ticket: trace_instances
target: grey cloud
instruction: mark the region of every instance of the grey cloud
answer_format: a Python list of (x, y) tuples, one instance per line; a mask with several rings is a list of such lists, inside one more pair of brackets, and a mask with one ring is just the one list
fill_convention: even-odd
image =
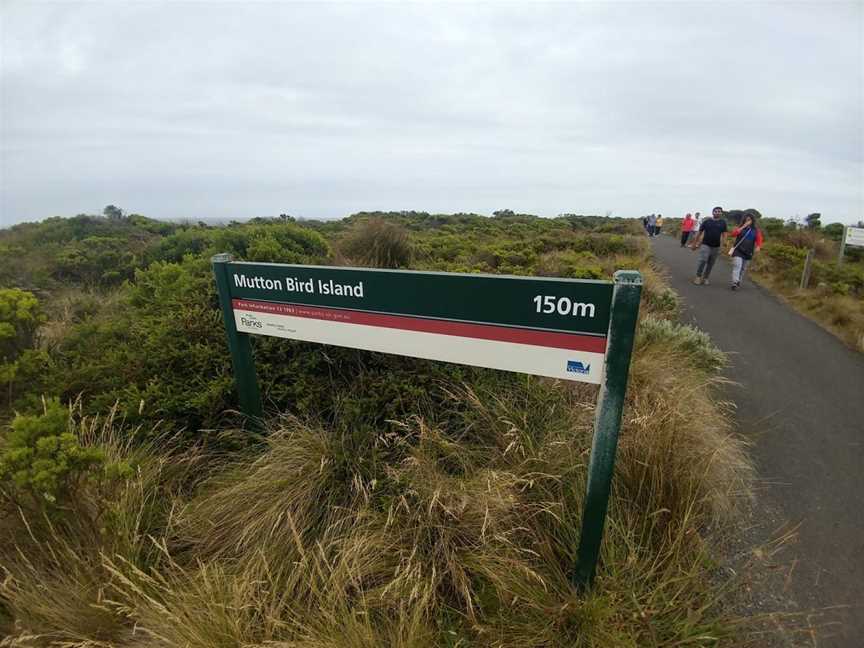
[(864, 212), (862, 114), (861, 6), (741, 3), (450, 5), (219, 3), (143, 3), (43, 4), (6, 2), (2, 7), (2, 142), (0, 224), (99, 209), (108, 202), (157, 217), (246, 217), (288, 212), (311, 217), (336, 217), (361, 209), (493, 210), (505, 206), (546, 215), (567, 211), (618, 213), (705, 211), (715, 203), (757, 207), (777, 217), (822, 210), (824, 220), (857, 220)]

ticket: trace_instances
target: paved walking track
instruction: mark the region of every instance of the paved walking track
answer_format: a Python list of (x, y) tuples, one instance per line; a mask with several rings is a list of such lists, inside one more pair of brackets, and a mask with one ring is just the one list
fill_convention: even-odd
[(708, 287), (692, 285), (698, 256), (667, 235), (652, 239), (656, 260), (668, 270), (672, 285), (685, 302), (682, 319), (708, 332), (721, 349), (731, 354), (731, 366), (726, 375), (739, 385), (730, 387), (728, 397), (738, 405), (737, 415), (741, 432), (752, 440), (760, 478), (765, 481), (758, 508), (779, 512), (781, 518), (800, 525), (797, 540), (786, 557), (796, 562), (790, 581), (793, 596), (802, 608), (849, 606), (830, 615), (843, 623), (826, 631), (814, 646), (864, 648), (864, 355), (854, 352), (810, 320), (799, 315), (767, 291), (746, 280), (738, 292), (729, 290), (730, 264), (719, 258)]

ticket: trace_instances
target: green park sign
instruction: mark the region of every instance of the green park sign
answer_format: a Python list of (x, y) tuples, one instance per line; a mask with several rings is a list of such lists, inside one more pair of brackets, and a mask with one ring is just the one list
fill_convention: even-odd
[(642, 284), (639, 272), (617, 272), (614, 282), (565, 279), (235, 262), (226, 253), (213, 257), (213, 267), (231, 354), (241, 410), (253, 419), (259, 419), (263, 411), (249, 335), (264, 335), (598, 384), (600, 389), (579, 552), (574, 577), (583, 586), (593, 581), (607, 506)]

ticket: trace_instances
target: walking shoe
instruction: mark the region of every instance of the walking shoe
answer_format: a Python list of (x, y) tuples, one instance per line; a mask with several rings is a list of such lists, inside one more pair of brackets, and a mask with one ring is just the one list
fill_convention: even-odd
[(709, 280), (707, 279), (703, 279), (702, 281), (702, 285), (709, 285)]
[(735, 291), (738, 289), (739, 285), (739, 283), (737, 282), (733, 282), (730, 287), (731, 287), (731, 290)]
[(702, 278), (697, 276), (693, 281), (692, 283), (695, 285), (702, 285), (703, 281)]

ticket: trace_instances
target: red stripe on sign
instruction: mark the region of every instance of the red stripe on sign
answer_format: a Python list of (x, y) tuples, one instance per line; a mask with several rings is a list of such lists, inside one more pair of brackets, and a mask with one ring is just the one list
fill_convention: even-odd
[(232, 303), (235, 310), (258, 312), (338, 322), (481, 339), (591, 352), (606, 353), (606, 338), (579, 334), (518, 328), (444, 320), (429, 319), (412, 316), (391, 315), (353, 310), (239, 299), (233, 299)]

